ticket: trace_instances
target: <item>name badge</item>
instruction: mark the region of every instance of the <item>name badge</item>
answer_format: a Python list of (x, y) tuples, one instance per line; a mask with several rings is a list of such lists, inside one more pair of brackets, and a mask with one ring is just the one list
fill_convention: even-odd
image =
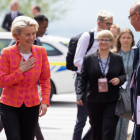
[(101, 78), (99, 79), (98, 80), (98, 91), (101, 92), (108, 92), (108, 82), (107, 78)]

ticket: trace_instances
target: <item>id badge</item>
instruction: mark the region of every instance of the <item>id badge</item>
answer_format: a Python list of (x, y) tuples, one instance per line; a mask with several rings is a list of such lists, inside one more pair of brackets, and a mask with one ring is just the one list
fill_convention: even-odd
[(98, 91), (101, 92), (108, 92), (108, 82), (107, 78), (101, 78), (99, 79), (98, 80)]

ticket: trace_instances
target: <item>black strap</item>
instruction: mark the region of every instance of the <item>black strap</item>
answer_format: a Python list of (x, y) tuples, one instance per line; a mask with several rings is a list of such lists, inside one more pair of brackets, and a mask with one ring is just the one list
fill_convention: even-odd
[(91, 48), (94, 42), (94, 32), (92, 31), (89, 32), (90, 36), (90, 39), (89, 44), (87, 50), (85, 54), (87, 54), (87, 53)]
[(109, 52), (107, 60), (105, 65), (105, 69), (103, 66), (101, 58), (99, 53), (98, 53), (100, 64), (101, 62), (102, 71), (103, 69), (102, 73), (105, 78), (106, 76), (105, 72), (107, 65), (109, 65), (108, 61), (109, 63), (110, 52)]

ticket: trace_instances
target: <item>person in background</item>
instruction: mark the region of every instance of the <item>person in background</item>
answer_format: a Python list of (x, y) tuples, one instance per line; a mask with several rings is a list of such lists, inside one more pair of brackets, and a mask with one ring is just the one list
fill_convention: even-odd
[[(0, 86), (3, 90), (0, 100), (0, 112), (2, 121), (6, 134), (7, 140), (34, 140), (35, 132), (38, 121), (38, 116), (43, 117), (46, 113), (49, 105), (50, 87), (50, 68), (47, 56), (47, 53), (44, 47), (33, 45), (33, 43), (36, 37), (36, 32), (38, 29), (38, 23), (33, 19), (29, 17), (23, 16), (19, 16), (13, 21), (11, 30), (13, 38), (18, 42), (14, 45), (3, 49), (1, 53), (0, 62), (1, 62), (0, 69)], [(38, 91), (38, 79), (40, 84), (41, 90), (41, 94), (42, 98), (40, 103)]]
[[(39, 27), (36, 33), (36, 39), (35, 39), (33, 44), (36, 45), (42, 46), (40, 45), (42, 45), (39, 38), (37, 37), (42, 37), (45, 33), (46, 30), (48, 26), (48, 22), (49, 22), (47, 17), (46, 17), (43, 15), (37, 15), (33, 18), (38, 22), (39, 26)], [(44, 138), (40, 128), (39, 123), (38, 123), (36, 128), (35, 135), (37, 139), (38, 140), (44, 140)], [(9, 45), (10, 46), (14, 45), (15, 43), (16, 45), (16, 40), (13, 39)], [(0, 133), (2, 131), (3, 127), (1, 120), (0, 118)]]
[[(34, 42), (34, 45), (38, 45), (41, 46), (42, 45), (39, 38), (37, 37), (42, 37), (45, 33), (47, 30), (47, 29), (49, 22), (48, 18), (46, 16), (39, 14), (40, 15), (36, 15), (34, 18), (37, 22), (39, 25), (39, 27), (36, 33), (36, 38)], [(10, 46), (14, 45), (14, 44), (17, 42), (13, 39), (9, 45)]]
[[(127, 28), (123, 29), (118, 37), (116, 44), (116, 47), (113, 52), (120, 54), (122, 56), (125, 70), (126, 76), (127, 81), (125, 83), (123, 87), (123, 89), (126, 89), (126, 91), (130, 96), (130, 85), (131, 77), (133, 70), (133, 65), (134, 51), (132, 49), (133, 46), (135, 45), (134, 36), (131, 30)], [(117, 127), (115, 140), (127, 140), (127, 135), (129, 120), (124, 118), (119, 118), (119, 121)]]
[[(139, 140), (140, 138), (140, 127), (137, 126), (137, 113), (136, 115), (137, 109), (136, 110), (137, 104), (137, 96), (139, 95), (140, 87), (140, 82), (139, 84), (140, 78), (139, 80), (140, 76), (140, 69), (139, 65), (140, 61), (140, 47), (139, 43), (140, 43), (139, 41), (135, 50), (134, 48), (134, 52), (133, 69), (133, 75), (134, 73), (135, 75), (135, 84), (133, 88), (131, 88), (131, 103), (132, 115), (133, 113), (132, 118), (133, 122), (134, 120), (134, 125), (133, 134), (131, 140)], [(129, 19), (131, 24), (134, 28), (136, 32), (140, 32), (140, 13), (139, 15), (140, 11), (140, 1), (137, 1), (133, 3), (129, 11), (129, 15), (128, 18)], [(137, 73), (135, 74), (135, 70), (137, 70)]]
[(35, 16), (39, 14), (40, 14), (41, 10), (40, 6), (38, 5), (34, 5), (31, 7), (33, 15)]
[(112, 50), (116, 47), (117, 39), (120, 33), (120, 27), (118, 25), (114, 24), (113, 24), (110, 29), (110, 30), (112, 33), (114, 37), (114, 42), (112, 46), (111, 45), (111, 50)]
[[(115, 110), (118, 98), (119, 98), (119, 94), (120, 86), (123, 85), (126, 80), (124, 67), (122, 58), (120, 55), (110, 52), (110, 48), (113, 43), (114, 39), (113, 35), (110, 31), (106, 30), (104, 30), (99, 32), (97, 36), (99, 47), (99, 49), (94, 53), (88, 55), (84, 57), (84, 58), (81, 71), (79, 77), (77, 91), (77, 104), (82, 106), (83, 104), (82, 99), (84, 95), (85, 91), (88, 90), (87, 99), (87, 109), (89, 114), (90, 122), (93, 132), (93, 140), (114, 140), (115, 136), (116, 128), (118, 121), (119, 117), (115, 114)], [(88, 85), (88, 89), (87, 90), (87, 85)]]
[[(97, 34), (100, 30), (110, 30), (110, 28), (113, 23), (113, 14), (110, 12), (103, 10), (102, 10), (98, 13), (97, 22), (97, 27), (96, 27), (92, 30), (94, 34), (94, 42), (91, 48), (87, 53), (88, 54), (90, 54), (96, 52), (99, 47), (98, 45)], [(78, 42), (74, 59), (74, 65), (79, 68), (78, 69), (76, 72), (77, 74), (77, 76), (75, 80), (75, 89), (77, 95), (77, 85), (79, 78), (79, 73), (80, 73), (83, 61), (83, 59), (85, 55), (89, 44), (90, 36), (88, 32), (84, 32)], [(88, 90), (86, 90), (82, 99), (83, 105), (84, 106), (77, 105), (77, 117), (76, 124), (74, 130), (73, 136), (73, 140), (81, 140), (82, 134), (83, 129), (86, 123), (87, 118), (88, 114), (86, 105), (87, 91)], [(92, 132), (91, 127), (83, 138), (82, 140), (91, 140), (92, 138)]]
[(6, 14), (6, 15), (2, 24), (2, 26), (5, 30), (10, 31), (11, 31), (11, 25), (14, 19), (18, 16), (24, 15), (18, 11), (19, 7), (19, 2), (16, 0), (11, 0), (10, 4), (11, 12)]

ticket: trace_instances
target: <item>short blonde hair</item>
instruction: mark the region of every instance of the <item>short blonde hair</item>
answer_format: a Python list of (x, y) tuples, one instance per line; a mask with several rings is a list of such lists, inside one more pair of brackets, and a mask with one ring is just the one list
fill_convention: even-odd
[(18, 35), (20, 34), (22, 29), (28, 26), (34, 26), (36, 31), (37, 31), (39, 26), (37, 22), (38, 21), (36, 21), (33, 19), (29, 17), (25, 16), (19, 16), (17, 17), (16, 17), (12, 23), (11, 31), (12, 33), (13, 38), (15, 38), (15, 34), (19, 34)]
[(120, 27), (118, 25), (114, 24), (113, 24), (110, 29), (113, 28), (117, 29), (118, 33), (119, 35), (120, 33)]
[(103, 31), (99, 31), (97, 37), (98, 40), (100, 37), (104, 37), (108, 38), (112, 41), (114, 41), (114, 37), (112, 33), (108, 30), (101, 30)]
[(103, 22), (104, 20), (109, 19), (113, 19), (113, 13), (109, 12), (105, 10), (101, 10), (98, 14), (97, 19), (97, 21)]

